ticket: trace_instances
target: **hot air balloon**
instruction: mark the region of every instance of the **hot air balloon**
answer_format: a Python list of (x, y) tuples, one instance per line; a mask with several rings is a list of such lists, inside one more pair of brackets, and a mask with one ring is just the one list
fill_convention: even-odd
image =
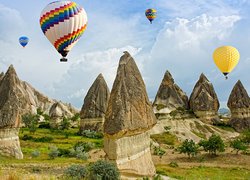
[(25, 36), (23, 36), (19, 38), (19, 43), (24, 47), (28, 44), (29, 40), (29, 38)]
[(231, 46), (221, 46), (214, 51), (213, 56), (214, 61), (216, 65), (225, 76), (227, 80), (228, 77), (226, 76), (235, 68), (239, 61), (240, 57), (240, 55), (237, 49)]
[(43, 32), (47, 38), (53, 45), (56, 49), (62, 56), (61, 61), (67, 61), (66, 57), (69, 52), (72, 48), (78, 41), (84, 32), (87, 26), (87, 15), (84, 9), (78, 5), (74, 2), (70, 1), (56, 1), (47, 5), (44, 9), (41, 14), (40, 21), (41, 28)]
[(152, 25), (152, 21), (156, 18), (156, 10), (154, 9), (147, 9), (145, 12), (145, 14), (147, 18), (150, 22)]

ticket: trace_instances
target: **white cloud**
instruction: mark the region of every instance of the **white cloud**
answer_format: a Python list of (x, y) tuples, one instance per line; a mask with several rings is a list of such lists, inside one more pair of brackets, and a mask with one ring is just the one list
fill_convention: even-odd
[(99, 73), (102, 73), (111, 91), (112, 86), (116, 73), (120, 56), (123, 54), (123, 51), (129, 51), (133, 57), (135, 55), (141, 50), (131, 46), (127, 46), (122, 48), (113, 48), (103, 51), (97, 51), (85, 54), (80, 57), (79, 60), (72, 64), (66, 73), (62, 77), (62, 78), (59, 82), (55, 83), (53, 87), (54, 91), (54, 97), (60, 98), (65, 97), (61, 100), (68, 102), (71, 102), (77, 106), (77, 108), (81, 106), (85, 95)]
[[(179, 85), (189, 94), (192, 90), (194, 84), (202, 71), (212, 80), (219, 74), (218, 71), (214, 71), (215, 67), (212, 58), (212, 54), (215, 48), (224, 43), (226, 43), (234, 27), (236, 22), (240, 20), (240, 17), (236, 15), (214, 17), (204, 14), (191, 19), (177, 18), (170, 22), (167, 22), (164, 27), (159, 33), (151, 52), (150, 58), (145, 66), (147, 67), (146, 74), (149, 87), (149, 97), (154, 97), (158, 88), (162, 77), (166, 70), (170, 70), (170, 71)], [(156, 71), (152, 71), (153, 68)]]

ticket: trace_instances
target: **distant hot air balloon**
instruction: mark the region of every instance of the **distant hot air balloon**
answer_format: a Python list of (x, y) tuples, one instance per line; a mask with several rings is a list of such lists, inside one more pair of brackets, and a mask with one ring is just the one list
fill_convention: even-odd
[(145, 12), (145, 14), (147, 18), (150, 22), (152, 25), (152, 21), (156, 18), (156, 12), (158, 12), (154, 9), (147, 9)]
[(29, 38), (25, 36), (23, 36), (19, 38), (19, 43), (24, 47), (28, 44), (29, 40)]
[(214, 61), (216, 65), (225, 76), (227, 80), (227, 74), (229, 74), (235, 67), (238, 63), (240, 58), (240, 55), (237, 49), (231, 46), (221, 46), (214, 51), (213, 56)]
[(63, 57), (60, 61), (67, 61), (66, 57), (68, 53), (72, 48), (78, 41), (81, 36), (84, 32), (87, 26), (87, 15), (84, 9), (78, 5), (74, 2), (70, 1), (56, 1), (47, 5), (44, 9), (41, 14), (40, 21), (41, 28), (43, 32), (47, 38), (53, 45), (56, 49)]

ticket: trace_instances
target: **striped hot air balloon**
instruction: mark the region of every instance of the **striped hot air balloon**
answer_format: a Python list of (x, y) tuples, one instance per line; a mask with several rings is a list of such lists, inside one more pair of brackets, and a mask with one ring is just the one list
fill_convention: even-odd
[(72, 48), (78, 41), (81, 36), (84, 32), (87, 26), (87, 15), (84, 9), (78, 5), (74, 2), (70, 1), (56, 1), (47, 5), (44, 9), (41, 14), (40, 21), (41, 28), (43, 32), (47, 38), (53, 45), (56, 49), (63, 57), (60, 61), (67, 61), (66, 57), (68, 53)]
[(156, 18), (156, 12), (158, 12), (154, 9), (148, 9), (145, 11), (145, 15), (152, 25), (152, 21)]

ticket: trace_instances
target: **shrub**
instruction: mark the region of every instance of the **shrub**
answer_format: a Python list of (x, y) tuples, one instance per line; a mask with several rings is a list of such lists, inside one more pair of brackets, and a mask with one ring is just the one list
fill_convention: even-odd
[(178, 162), (171, 161), (173, 162), (170, 162), (169, 166), (175, 168), (180, 166), (176, 163)]
[(60, 124), (59, 127), (59, 129), (63, 130), (68, 129), (69, 129), (70, 125), (70, 122), (68, 118), (64, 117), (63, 118), (63, 119)]
[(70, 157), (71, 155), (70, 156), (71, 151), (68, 149), (58, 148), (58, 156), (61, 157)]
[(157, 103), (156, 108), (158, 111), (165, 108), (166, 106), (163, 104), (158, 104)]
[(166, 151), (162, 149), (158, 146), (157, 148), (155, 145), (154, 150), (154, 155), (156, 155), (160, 157), (161, 159), (162, 157), (166, 152)]
[(243, 132), (242, 136), (241, 140), (242, 138), (242, 142), (249, 144), (250, 144), (250, 130), (247, 130)]
[(75, 149), (73, 149), (73, 148), (68, 151), (70, 151), (69, 155), (72, 157), (76, 157), (78, 159), (85, 160), (89, 159), (87, 158), (89, 157), (87, 152), (85, 152), (82, 146), (80, 146)]
[(196, 156), (198, 152), (198, 147), (193, 140), (190, 140), (190, 142), (187, 138), (181, 145), (178, 149), (179, 152), (182, 153), (187, 154), (189, 158)]
[(50, 146), (49, 148), (50, 152), (48, 153), (49, 157), (49, 159), (56, 159), (54, 158), (58, 157), (59, 153), (58, 148), (55, 146)]
[(37, 108), (37, 114), (39, 115), (43, 115), (43, 112), (41, 108)]
[(77, 148), (81, 148), (83, 150), (81, 151), (89, 152), (92, 148), (93, 150), (94, 146), (93, 143), (85, 142), (78, 142), (74, 145), (73, 149), (74, 147), (74, 150), (77, 150)]
[(77, 113), (71, 118), (71, 121), (75, 122), (76, 121), (80, 119), (80, 115), (81, 114)]
[(29, 135), (25, 134), (24, 136), (23, 134), (23, 137), (20, 138), (25, 141), (29, 140), (33, 140), (33, 137)]
[(22, 121), (25, 125), (25, 127), (27, 127), (29, 129), (30, 133), (35, 133), (36, 129), (37, 129), (39, 117), (38, 115), (28, 114), (24, 114), (22, 117)]
[(40, 156), (40, 151), (36, 150), (34, 151), (32, 151), (31, 154), (32, 158), (35, 158)]
[(235, 151), (236, 149), (236, 154), (238, 154), (240, 150), (241, 151), (246, 151), (247, 150), (247, 146), (243, 141), (239, 139), (236, 139), (230, 142), (230, 147), (232, 147)]
[(38, 128), (45, 129), (50, 129), (50, 123), (48, 122), (41, 122), (38, 127)]
[(116, 166), (113, 164), (109, 162), (101, 160), (98, 161), (90, 165), (89, 170), (90, 168), (90, 175), (89, 179), (94, 180), (118, 180), (119, 178), (119, 172)]
[(83, 130), (81, 133), (81, 135), (88, 138), (99, 139), (103, 138), (103, 134), (99, 132), (88, 130)]
[(34, 137), (34, 142), (51, 142), (53, 139), (53, 137), (47, 136), (43, 136), (45, 137), (35, 138)]
[(87, 174), (87, 171), (85, 167), (81, 165), (72, 165), (68, 167), (64, 172), (64, 174), (66, 177), (78, 180), (85, 178)]
[(222, 152), (226, 151), (225, 150), (225, 145), (223, 141), (219, 135), (217, 135), (213, 134), (208, 140), (201, 140), (199, 143), (199, 145), (203, 147), (203, 149), (207, 152), (208, 150), (209, 154), (216, 155), (217, 151)]

